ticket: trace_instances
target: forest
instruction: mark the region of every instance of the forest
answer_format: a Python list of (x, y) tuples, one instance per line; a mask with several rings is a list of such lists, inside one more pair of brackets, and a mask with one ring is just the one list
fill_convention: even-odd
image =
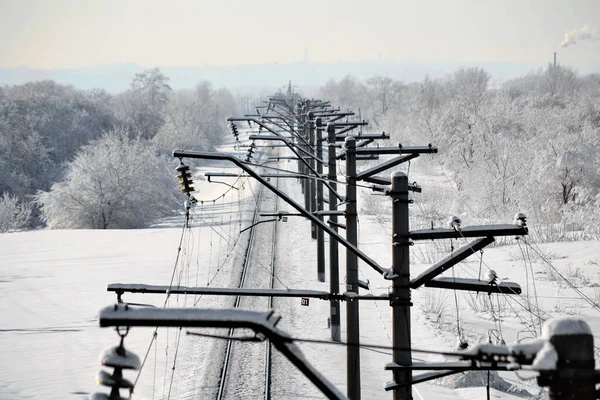
[[(426, 220), (440, 224), (450, 215), (469, 215), (488, 221), (509, 222), (516, 211), (523, 212), (535, 223), (537, 238), (541, 241), (599, 239), (600, 232), (600, 75), (580, 75), (569, 67), (550, 64), (521, 77), (506, 82), (495, 82), (490, 74), (478, 67), (461, 68), (444, 78), (407, 83), (382, 76), (374, 76), (362, 82), (349, 75), (339, 81), (330, 80), (315, 91), (315, 97), (357, 112), (370, 122), (369, 130), (389, 133), (393, 144), (435, 144), (441, 153), (431, 159), (429, 172), (444, 177), (444, 185), (426, 191), (428, 210), (417, 210)], [(114, 95), (100, 89), (86, 91), (48, 81), (0, 88), (0, 231), (48, 226), (54, 228), (136, 228), (146, 226), (178, 209), (171, 151), (176, 148), (209, 150), (220, 143), (227, 133), (226, 117), (240, 114), (239, 100), (226, 88), (215, 89), (209, 82), (200, 82), (194, 89), (173, 91), (159, 69), (152, 69), (136, 75), (127, 91)], [(362, 212), (378, 212), (377, 199), (367, 199)]]
[[(427, 162), (434, 169), (428, 172), (443, 176), (444, 184), (434, 190), (429, 186), (423, 195), (435, 200), (429, 210), (418, 210), (427, 221), (443, 224), (449, 215), (464, 215), (472, 221), (510, 222), (517, 211), (525, 213), (535, 226), (534, 233), (540, 241), (599, 239), (600, 233), (600, 74), (580, 76), (572, 68), (550, 64), (545, 68), (533, 71), (525, 76), (497, 84), (489, 74), (481, 68), (461, 68), (442, 79), (425, 79), (420, 82), (406, 84), (386, 77), (376, 76), (361, 82), (349, 76), (339, 81), (330, 80), (319, 91), (318, 96), (362, 113), (370, 122), (373, 129), (389, 133), (393, 142), (407, 145), (432, 143), (438, 147), (441, 153)], [(372, 198), (363, 211), (378, 210)]]
[(221, 141), (226, 129), (224, 118), (237, 113), (237, 105), (232, 94), (226, 89), (214, 89), (209, 82), (199, 82), (194, 89), (175, 91), (168, 84), (169, 79), (157, 69), (150, 69), (136, 75), (127, 91), (114, 95), (100, 89), (83, 90), (49, 81), (32, 82), (22, 85), (0, 87), (0, 232), (46, 225), (53, 228), (139, 228), (171, 213), (178, 207), (173, 171), (175, 166), (170, 154), (174, 148), (208, 150)]

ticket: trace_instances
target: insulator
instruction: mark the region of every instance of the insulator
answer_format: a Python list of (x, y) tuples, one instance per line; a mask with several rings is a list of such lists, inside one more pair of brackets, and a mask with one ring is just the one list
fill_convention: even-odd
[(95, 393), (90, 396), (89, 400), (128, 400), (128, 397), (122, 397), (119, 395), (114, 395), (112, 394), (110, 395), (102, 393)]
[(463, 350), (467, 349), (469, 345), (468, 341), (461, 336), (458, 336), (457, 338), (456, 345), (456, 349), (459, 350)]
[(451, 229), (456, 229), (456, 230), (460, 229), (461, 222), (462, 222), (460, 218), (456, 216), (451, 216), (448, 222)]
[(487, 280), (490, 284), (494, 284), (496, 283), (497, 275), (495, 271), (490, 269), (487, 273), (486, 276), (486, 282)]
[(520, 226), (526, 226), (526, 221), (527, 219), (525, 214), (520, 212), (515, 214), (515, 221), (514, 219), (515, 224), (519, 225)]
[(130, 389), (134, 386), (132, 382), (122, 377), (122, 373), (118, 374), (115, 372), (123, 370), (117, 367), (112, 375), (108, 372), (104, 370), (100, 370), (97, 375), (96, 378), (97, 383), (104, 386), (113, 387), (117, 387), (121, 389)]
[(119, 345), (120, 346), (111, 347), (104, 350), (101, 354), (100, 361), (101, 365), (109, 367), (124, 369), (128, 369), (137, 370), (140, 368), (140, 360), (138, 356), (131, 352), (125, 350), (125, 348)]
[(181, 192), (187, 194), (194, 191), (193, 184), (192, 176), (189, 171), (190, 167), (181, 163), (176, 169), (177, 174), (180, 181)]
[(126, 350), (123, 344), (124, 335), (121, 336), (121, 345), (107, 348), (100, 354), (100, 364), (106, 367), (111, 367), (114, 369), (112, 374), (104, 370), (100, 370), (96, 377), (97, 383), (111, 388), (110, 394), (97, 393), (90, 396), (90, 400), (125, 400), (126, 398), (120, 396), (120, 390), (125, 389), (132, 390), (134, 385), (131, 381), (123, 378), (123, 369), (139, 370), (141, 366), (139, 357), (133, 353)]
[(229, 126), (230, 129), (232, 134), (236, 137), (239, 135), (238, 132), (237, 127), (235, 123), (231, 122)]

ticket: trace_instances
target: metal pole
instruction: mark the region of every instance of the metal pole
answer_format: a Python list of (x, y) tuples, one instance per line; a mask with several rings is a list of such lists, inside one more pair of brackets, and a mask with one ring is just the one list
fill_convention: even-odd
[[(317, 249), (317, 264), (318, 280), (321, 282), (325, 282), (325, 240), (324, 242), (325, 232), (321, 229), (316, 229)], [(322, 137), (323, 131), (321, 118), (316, 118), (315, 121), (316, 130), (315, 134), (316, 146), (316, 155), (319, 160), (322, 160), (323, 153), (322, 146)], [(324, 209), (323, 194), (323, 183), (321, 180), (317, 180), (316, 185), (316, 211), (321, 211)], [(323, 173), (323, 166), (322, 162), (318, 161), (316, 167), (317, 173), (321, 179)], [(323, 216), (319, 216), (319, 220), (323, 221)]]
[[(360, 377), (359, 318), (359, 302), (350, 300), (346, 304), (347, 316), (347, 341), (348, 345), (347, 350), (347, 394), (349, 399), (354, 400), (359, 400), (361, 396)], [(345, 138), (346, 158), (346, 240), (356, 246), (358, 241), (356, 194), (356, 140), (352, 135)], [(346, 288), (348, 292), (358, 294), (359, 290), (358, 283), (358, 260), (355, 254), (348, 251), (346, 253)]]
[[(295, 118), (296, 130), (297, 131), (299, 136), (302, 135), (301, 128), (301, 119), (300, 115), (302, 114), (302, 103), (298, 102), (296, 105), (296, 114), (299, 116)], [(303, 169), (304, 165), (299, 157), (301, 157), (299, 154), (298, 167), (298, 171), (301, 175), (304, 171)], [(301, 186), (302, 188), (302, 193), (304, 193), (303, 181), (301, 178), (300, 180), (302, 184)], [(298, 142), (298, 146), (301, 146), (300, 141), (299, 139)]]
[[(408, 178), (405, 173), (399, 171), (391, 174), (392, 220), (392, 267), (394, 272), (399, 277), (393, 280), (390, 303), (392, 307), (393, 342), (393, 361), (400, 365), (407, 366), (412, 365), (412, 357), (410, 351), (395, 349), (411, 349), (410, 308), (411, 304), (410, 281), (409, 246), (409, 215)], [(399, 384), (411, 382), (412, 374), (410, 370), (394, 370), (394, 381)], [(411, 385), (408, 386), (394, 390), (394, 400), (407, 400), (412, 399)]]
[[(328, 207), (329, 211), (337, 211), (337, 198), (335, 193), (337, 189), (336, 158), (335, 150), (336, 138), (335, 127), (328, 124), (327, 129), (328, 151), (328, 172), (329, 188)], [(330, 235), (329, 238), (329, 256), (330, 278), (330, 293), (340, 293), (339, 280), (339, 264), (338, 243), (336, 239)], [(332, 340), (337, 342), (341, 341), (340, 314), (340, 305), (338, 300), (332, 300), (330, 313), (331, 335)], [(337, 234), (337, 223), (338, 219), (336, 215), (331, 215), (329, 218), (332, 223), (331, 227)]]
[(557, 318), (545, 322), (543, 329), (543, 336), (550, 342), (558, 357), (555, 370), (540, 371), (537, 381), (539, 385), (549, 387), (549, 400), (557, 400), (575, 399), (580, 400), (592, 400), (597, 398), (595, 388), (596, 376), (594, 354), (594, 338), (588, 324), (581, 319), (567, 318)]
[[(305, 142), (302, 146), (305, 151), (302, 156), (307, 162), (311, 162), (307, 158), (307, 154), (310, 150), (306, 142), (309, 140), (309, 130), (307, 117), (306, 113), (310, 104), (310, 100), (306, 100), (304, 104), (303, 111), (303, 115), (301, 116), (302, 128), (302, 133)], [(303, 182), (304, 206), (307, 211), (311, 211), (310, 208), (310, 199), (311, 195), (310, 190), (310, 180), (304, 177)], [(306, 176), (311, 172), (305, 164), (303, 167), (303, 172)]]
[[(312, 112), (309, 112), (306, 123), (308, 127), (308, 138), (310, 145), (313, 148), (308, 148), (312, 156), (308, 161), (313, 170), (315, 170), (316, 164), (315, 166), (316, 160), (314, 159), (315, 153), (314, 154), (315, 144), (315, 129)], [(314, 179), (310, 179), (308, 185), (309, 183), (310, 203), (310, 211), (315, 212), (317, 208), (316, 183), (317, 181)], [(314, 222), (311, 226), (311, 238), (316, 240), (317, 236), (317, 228)]]

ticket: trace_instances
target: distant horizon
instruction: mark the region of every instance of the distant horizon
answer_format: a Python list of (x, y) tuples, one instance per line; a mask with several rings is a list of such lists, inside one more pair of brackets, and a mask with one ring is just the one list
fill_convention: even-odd
[[(195, 66), (159, 66), (145, 67), (136, 63), (122, 63), (73, 68), (63, 68), (41, 69), (25, 66), (6, 68), (0, 68), (0, 85), (17, 85), (32, 81), (49, 80), (83, 89), (99, 88), (115, 94), (127, 90), (135, 74), (150, 68), (159, 68), (169, 79), (169, 83), (175, 90), (191, 88), (201, 81), (208, 81), (216, 87), (227, 87), (243, 93), (252, 92), (261, 89), (273, 89), (286, 84), (291, 80), (293, 84), (307, 90), (317, 89), (331, 79), (338, 81), (349, 75), (359, 80), (363, 80), (376, 75), (387, 76), (407, 83), (420, 81), (427, 76), (433, 79), (445, 77), (461, 67), (480, 67), (490, 74), (493, 82), (501, 82), (516, 78), (546, 67), (552, 60), (542, 64), (519, 62), (461, 62), (447, 61), (429, 62), (413, 61), (395, 62), (391, 61), (331, 62), (302, 61), (287, 63), (272, 63), (226, 66), (207, 65)], [(600, 68), (588, 71), (577, 71), (582, 75), (600, 72)]]
[[(52, 70), (80, 70), (102, 68), (126, 66), (131, 66), (144, 69), (161, 68), (169, 69), (186, 68), (203, 68), (207, 67), (216, 68), (236, 68), (266, 66), (280, 65), (317, 64), (334, 65), (345, 64), (380, 64), (384, 65), (437, 64), (468, 65), (477, 64), (500, 65), (535, 65), (544, 66), (553, 63), (553, 54), (550, 54), (547, 63), (543, 64), (536, 63), (529, 61), (497, 61), (475, 60), (468, 61), (464, 60), (427, 60), (425, 61), (413, 59), (397, 60), (381, 60), (369, 59), (354, 61), (348, 61), (338, 60), (334, 61), (306, 60), (302, 60), (283, 62), (274, 61), (270, 62), (237, 64), (215, 64), (211, 63), (182, 65), (163, 65), (159, 64), (145, 65), (134, 61), (130, 61), (111, 63), (103, 63), (75, 66), (39, 67), (33, 67), (26, 65), (4, 66), (0, 66), (0, 69), (26, 69), (39, 71)], [(600, 70), (600, 65), (596, 68), (590, 69), (596, 71)], [(558, 64), (562, 64), (560, 59), (556, 59)], [(578, 70), (577, 68), (566, 65), (571, 68)]]

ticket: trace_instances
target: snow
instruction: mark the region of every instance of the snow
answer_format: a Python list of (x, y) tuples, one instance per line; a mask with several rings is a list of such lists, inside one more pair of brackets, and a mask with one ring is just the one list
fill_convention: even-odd
[[(43, 230), (0, 234), (0, 355), (0, 399), (83, 399), (99, 389), (93, 380), (98, 371), (97, 356), (105, 346), (116, 346), (120, 339), (112, 329), (100, 329), (98, 322), (98, 311), (116, 301), (115, 293), (105, 291), (109, 283), (122, 282), (164, 286), (170, 283), (184, 220), (174, 218), (158, 222), (152, 229), (130, 230)], [(420, 287), (412, 292), (411, 324), (413, 349), (452, 351), (456, 340), (456, 304), (464, 336), (475, 350), (493, 350), (487, 345), (477, 345), (497, 335), (512, 345), (511, 350), (532, 356), (540, 345), (524, 341), (541, 335), (600, 333), (600, 313), (550, 271), (543, 260), (525, 254), (516, 242), (506, 245), (487, 248), (481, 260), (477, 254), (444, 273), (445, 278), (477, 279), (482, 264), (482, 273), (492, 268), (503, 282), (506, 277), (522, 286), (524, 294), (517, 296), (458, 293), (456, 302), (452, 291)], [(227, 238), (248, 224), (247, 216), (239, 218), (236, 210), (238, 199), (245, 206), (251, 206), (253, 185), (233, 191), (224, 199), (218, 198), (228, 187), (197, 180), (195, 193), (201, 205), (193, 208), (193, 238), (184, 244), (181, 259), (186, 268), (176, 268), (175, 282), (186, 287), (204, 286), (213, 278), (212, 287), (226, 287), (236, 275), (227, 253), (233, 246)], [(281, 280), (275, 287), (329, 291), (329, 282), (318, 282), (314, 251), (315, 244), (310, 238), (310, 221), (291, 217), (287, 224), (275, 222), (283, 240), (279, 244), (277, 261)], [(596, 242), (570, 242), (535, 245), (580, 291), (593, 300), (598, 301), (600, 249)], [(296, 337), (329, 340), (329, 302), (316, 300), (301, 308), (299, 299), (276, 298), (273, 306), (282, 319), (277, 328)], [(201, 398), (205, 388), (198, 385), (211, 370), (211, 346), (199, 338), (182, 335), (172, 398)], [(132, 399), (166, 398), (173, 360), (177, 329), (160, 329)], [(391, 222), (383, 216), (361, 216), (359, 227), (359, 248), (376, 260), (379, 265), (391, 265)], [(305, 358), (341, 391), (345, 392), (345, 351), (343, 347), (298, 342), (297, 346)], [(388, 302), (360, 300), (361, 341), (366, 344), (391, 345), (392, 323)], [(392, 397), (382, 389), (392, 374), (382, 368), (392, 360), (391, 351), (363, 348), (361, 352), (362, 392), (365, 399)], [(455, 390), (432, 383), (415, 385), (413, 397), (428, 400), (440, 398), (461, 400), (485, 398), (485, 388), (459, 384)], [(277, 398), (322, 397), (301, 374), (291, 373), (285, 378), (276, 378)], [(437, 248), (418, 243), (411, 248), (411, 275), (416, 276), (451, 251), (448, 241)], [(230, 307), (230, 299), (170, 294), (167, 306), (221, 309)], [(499, 372), (499, 390), (492, 389), (492, 396), (501, 400), (521, 398), (508, 390), (514, 385), (533, 394), (540, 390), (535, 384), (520, 381), (512, 372)], [(154, 328), (132, 328), (125, 340), (125, 347), (142, 357), (149, 348)], [(370, 281), (371, 290), (361, 291), (361, 295), (386, 293), (391, 283), (361, 261), (359, 271), (361, 280)], [(124, 293), (124, 301), (141, 301), (162, 308), (166, 295)], [(541, 323), (536, 317), (572, 316), (540, 332)], [(444, 362), (442, 356), (414, 352), (414, 362)], [(279, 186), (299, 199), (299, 188), (295, 179), (288, 179)], [(539, 365), (551, 366), (551, 351), (540, 351)], [(211, 165), (210, 170), (238, 171), (220, 163)], [(341, 280), (343, 286), (345, 251), (340, 251)], [(276, 369), (290, 368), (286, 361), (277, 358)], [(345, 306), (342, 302), (342, 334), (345, 330)], [(572, 315), (587, 322), (588, 328), (573, 321)], [(440, 309), (434, 313), (436, 298)], [(263, 225), (272, 230), (272, 223)]]
[(511, 344), (509, 346), (510, 353), (517, 358), (534, 359), (536, 355), (544, 346), (547, 341), (543, 339), (536, 339), (521, 343)]
[(482, 344), (474, 345), (476, 346), (459, 353), (471, 356), (488, 355), (502, 355), (506, 356), (510, 355), (510, 351), (506, 346), (502, 346), (485, 343), (480, 343)]
[(404, 177), (407, 175), (402, 171), (395, 171), (391, 173), (390, 176), (393, 180), (393, 178), (399, 178)]
[(553, 345), (547, 340), (545, 340), (542, 348), (538, 351), (532, 364), (532, 368), (539, 371), (548, 370), (555, 370), (558, 360), (558, 355)]
[(102, 351), (99, 360), (100, 364), (106, 366), (113, 367), (117, 367), (125, 369), (131, 369), (138, 370), (141, 364), (138, 356), (132, 352), (118, 346), (112, 346), (114, 347), (109, 347)]
[(568, 317), (561, 318), (555, 318), (546, 322), (543, 327), (542, 332), (542, 338), (549, 340), (554, 336), (559, 336), (582, 335), (582, 334), (593, 335), (589, 326), (583, 319)]

